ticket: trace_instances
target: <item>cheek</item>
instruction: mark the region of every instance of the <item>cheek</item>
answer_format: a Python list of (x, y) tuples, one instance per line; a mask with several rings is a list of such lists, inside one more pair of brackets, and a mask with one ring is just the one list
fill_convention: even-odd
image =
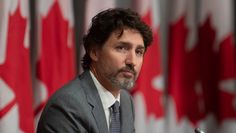
[(102, 69), (108, 72), (118, 71), (116, 70), (119, 69), (120, 65), (119, 60), (109, 57), (104, 58), (101, 62), (102, 66), (101, 64)]
[(124, 58), (122, 56), (115, 54), (109, 54), (111, 55), (107, 55), (106, 59), (107, 65), (108, 65), (114, 69), (115, 68), (119, 68), (124, 66)]
[(140, 61), (139, 60), (136, 66), (136, 71), (139, 73), (141, 70), (143, 62), (142, 58)]

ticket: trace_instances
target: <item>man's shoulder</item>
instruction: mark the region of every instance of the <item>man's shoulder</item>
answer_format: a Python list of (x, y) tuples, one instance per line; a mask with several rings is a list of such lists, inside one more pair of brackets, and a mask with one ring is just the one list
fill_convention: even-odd
[[(75, 78), (75, 79), (69, 82), (57, 90), (50, 98), (48, 102), (50, 104), (55, 104), (62, 103), (66, 104), (67, 102), (70, 103), (72, 102), (70, 101), (74, 101), (76, 100), (77, 102), (77, 99), (82, 99), (86, 96), (83, 96), (84, 94), (83, 90), (80, 84), (80, 82), (78, 78)], [(58, 102), (59, 101), (61, 102)]]
[(82, 74), (76, 77), (72, 80), (67, 83), (60, 88), (51, 96), (50, 101), (57, 101), (61, 99), (63, 99), (62, 101), (66, 101), (64, 102), (68, 101), (64, 99), (66, 99), (70, 100), (74, 100), (78, 99), (81, 100), (85, 99), (86, 95), (85, 97), (85, 90), (88, 85), (87, 84), (89, 83), (86, 83), (91, 81), (85, 81), (89, 79), (88, 74), (84, 73), (82, 73)]
[(91, 79), (89, 78), (91, 78), (88, 72), (86, 72), (88, 71), (84, 72), (76, 77), (75, 78), (64, 85), (59, 89), (58, 90), (56, 93), (70, 94), (79, 93), (84, 90), (82, 89), (86, 87), (87, 87), (91, 81), (90, 81)]

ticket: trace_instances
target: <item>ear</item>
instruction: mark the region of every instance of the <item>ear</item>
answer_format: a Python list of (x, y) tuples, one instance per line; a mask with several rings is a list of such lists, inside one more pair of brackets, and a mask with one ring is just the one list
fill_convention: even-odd
[(94, 61), (98, 61), (98, 50), (95, 48), (94, 48), (89, 52), (91, 53), (89, 53), (92, 60)]

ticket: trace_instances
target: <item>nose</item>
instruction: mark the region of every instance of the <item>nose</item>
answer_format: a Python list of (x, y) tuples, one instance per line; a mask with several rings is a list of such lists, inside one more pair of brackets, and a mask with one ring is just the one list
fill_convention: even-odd
[(135, 52), (133, 51), (129, 51), (129, 52), (126, 57), (125, 63), (127, 64), (125, 65), (130, 65), (134, 67), (135, 65), (136, 67), (137, 61), (137, 56)]

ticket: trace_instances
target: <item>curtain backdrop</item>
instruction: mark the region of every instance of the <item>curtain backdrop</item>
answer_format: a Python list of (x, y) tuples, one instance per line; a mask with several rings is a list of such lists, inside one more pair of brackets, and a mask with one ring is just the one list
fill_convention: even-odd
[(33, 1), (29, 0), (0, 0), (0, 133), (34, 133), (37, 126), (38, 119), (45, 104), (52, 94), (70, 80), (83, 71), (80, 65), (84, 51), (82, 45), (82, 39), (90, 24), (92, 17), (100, 11), (108, 8), (117, 7), (130, 8), (138, 12), (143, 20), (152, 28), (154, 39), (151, 46), (145, 55), (142, 69), (136, 85), (130, 92), (133, 97), (136, 116), (135, 123), (136, 133), (192, 133), (195, 128), (200, 128), (207, 133), (234, 133), (236, 130), (236, 84), (235, 21), (235, 2), (231, 0), (115, 0), (37, 0)]

